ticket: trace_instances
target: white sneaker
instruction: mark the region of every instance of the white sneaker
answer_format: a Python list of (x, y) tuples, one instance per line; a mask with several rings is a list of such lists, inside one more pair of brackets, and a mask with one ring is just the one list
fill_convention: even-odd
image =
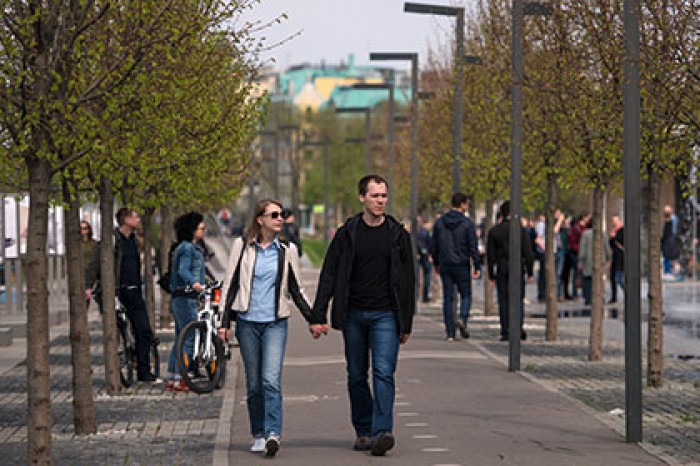
[(279, 437), (272, 433), (271, 433), (266, 440), (264, 448), (265, 452), (265, 456), (270, 457), (274, 457), (279, 449), (280, 445)]
[(265, 450), (265, 439), (261, 437), (256, 437), (254, 440), (253, 444), (250, 449), (251, 452), (259, 453), (260, 452), (264, 452)]

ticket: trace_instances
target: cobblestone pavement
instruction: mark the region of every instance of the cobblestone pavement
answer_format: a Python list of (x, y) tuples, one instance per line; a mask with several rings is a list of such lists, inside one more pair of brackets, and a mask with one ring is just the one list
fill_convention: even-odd
[[(624, 343), (613, 334), (604, 336), (604, 356), (601, 362), (587, 362), (589, 326), (588, 318), (559, 319), (558, 342), (544, 342), (544, 319), (525, 319), (528, 338), (521, 346), (521, 366), (523, 374), (544, 387), (566, 395), (619, 433), (625, 436), (624, 351)], [(671, 464), (700, 464), (700, 359), (682, 360), (667, 357), (664, 366), (665, 386), (659, 389), (643, 387), (643, 447)], [(469, 327), (472, 341), (507, 365), (508, 357), (508, 344), (499, 340), (498, 317), (484, 316), (480, 309), (473, 309)], [(421, 313), (442, 323), (442, 312), (437, 304), (421, 307)], [(607, 325), (623, 326), (623, 322), (607, 320)], [(645, 353), (642, 368), (646, 368)]]
[[(164, 384), (138, 384), (118, 396), (109, 396), (104, 391), (104, 369), (102, 353), (101, 324), (93, 321), (91, 325), (91, 346), (97, 429), (96, 435), (80, 436), (74, 434), (72, 418), (71, 365), (69, 340), (66, 335), (51, 340), (50, 354), (53, 428), (52, 430), (54, 465), (107, 465), (111, 464), (146, 465), (211, 464), (223, 395), (220, 390), (210, 395), (176, 394), (164, 391)], [(26, 426), (26, 405), (27, 401), (26, 366), (21, 364), (2, 375), (0, 382), (0, 464), (27, 464)], [(165, 373), (167, 359), (173, 339), (173, 331), (160, 334), (161, 375)]]

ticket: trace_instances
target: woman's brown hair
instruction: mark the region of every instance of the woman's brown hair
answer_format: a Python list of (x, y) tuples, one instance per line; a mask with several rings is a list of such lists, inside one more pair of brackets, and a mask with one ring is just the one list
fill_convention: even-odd
[(247, 238), (248, 242), (255, 240), (261, 241), (262, 227), (258, 224), (257, 219), (264, 215), (267, 207), (272, 204), (277, 206), (283, 210), (283, 206), (280, 201), (270, 198), (264, 198), (257, 202), (254, 208), (254, 215), (247, 229)]

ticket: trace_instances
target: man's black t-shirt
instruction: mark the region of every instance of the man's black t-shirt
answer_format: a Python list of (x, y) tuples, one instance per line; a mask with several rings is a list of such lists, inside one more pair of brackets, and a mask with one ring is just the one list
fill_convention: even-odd
[(350, 307), (369, 310), (389, 309), (391, 305), (389, 293), (389, 276), (391, 237), (388, 224), (385, 220), (380, 226), (374, 227), (367, 225), (364, 221), (360, 221), (357, 228), (356, 250), (353, 263), (350, 287), (349, 302)]
[(141, 286), (139, 248), (137, 243), (135, 234), (133, 232), (126, 238), (120, 231), (119, 234), (122, 241), (122, 256), (120, 272), (120, 283), (117, 285), (123, 287), (130, 286)]

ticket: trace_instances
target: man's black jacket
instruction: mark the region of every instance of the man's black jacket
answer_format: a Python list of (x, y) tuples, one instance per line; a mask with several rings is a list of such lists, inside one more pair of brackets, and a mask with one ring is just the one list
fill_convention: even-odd
[[(488, 258), (489, 270), (489, 279), (495, 280), (497, 274), (508, 275), (508, 252), (510, 249), (510, 221), (506, 220), (492, 228), (489, 232), (489, 237), (486, 246), (486, 257)], [(532, 252), (532, 243), (529, 236), (521, 226), (520, 231), (520, 255), (523, 272), (527, 273), (527, 277), (532, 277), (532, 267), (534, 259)]]
[[(506, 220), (490, 229), (488, 234), (487, 247), (488, 275), (490, 280), (494, 280), (497, 274), (508, 275), (510, 225), (510, 221)], [(521, 226), (521, 263), (522, 269), (529, 277), (533, 277), (533, 265), (534, 259), (530, 237)]]
[[(326, 317), (329, 301), (333, 300), (331, 307), (331, 324), (334, 329), (342, 330), (346, 321), (350, 286), (358, 225), (363, 214), (359, 214), (347, 220), (336, 233), (330, 245), (323, 264), (312, 314), (312, 323), (327, 323)], [(409, 234), (393, 217), (386, 215), (385, 220), (389, 226), (391, 241), (389, 277), (390, 297), (396, 315), (400, 334), (410, 334), (416, 305), (415, 296), (415, 263)]]
[(476, 271), (481, 268), (474, 222), (458, 210), (452, 209), (437, 220), (434, 227), (431, 242), (431, 252), (433, 259), (433, 264), (438, 267), (445, 265), (457, 265), (470, 266), (470, 261)]

